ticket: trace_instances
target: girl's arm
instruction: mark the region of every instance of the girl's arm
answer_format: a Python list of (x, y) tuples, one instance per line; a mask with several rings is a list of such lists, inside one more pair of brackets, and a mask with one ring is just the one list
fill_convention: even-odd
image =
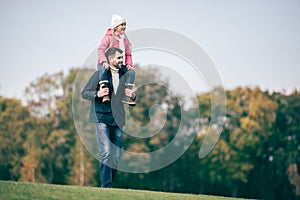
[(110, 37), (106, 36), (102, 39), (101, 43), (98, 48), (98, 63), (102, 64), (103, 62), (107, 62), (107, 60), (105, 56), (105, 52), (108, 47), (109, 47), (110, 41)]
[(125, 64), (128, 65), (133, 66), (132, 56), (131, 51), (131, 47), (129, 42), (128, 39), (126, 39), (124, 40), (125, 52)]

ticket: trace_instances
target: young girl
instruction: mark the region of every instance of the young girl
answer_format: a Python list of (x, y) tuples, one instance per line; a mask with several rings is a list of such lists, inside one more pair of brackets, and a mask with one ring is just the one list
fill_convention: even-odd
[[(133, 89), (134, 87), (135, 72), (133, 66), (130, 43), (128, 39), (125, 34), (126, 26), (126, 22), (124, 18), (118, 15), (113, 14), (111, 22), (111, 28), (109, 28), (104, 36), (98, 49), (98, 68), (100, 76), (100, 83), (102, 88), (108, 83), (107, 78), (107, 74), (110, 67), (105, 56), (106, 50), (111, 47), (115, 47), (121, 49), (123, 52), (124, 61), (123, 65), (125, 65), (120, 69), (127, 74), (126, 87)], [(131, 105), (135, 105), (135, 102), (125, 95), (122, 102)], [(107, 98), (103, 98), (103, 101), (110, 101), (109, 97), (105, 97)]]

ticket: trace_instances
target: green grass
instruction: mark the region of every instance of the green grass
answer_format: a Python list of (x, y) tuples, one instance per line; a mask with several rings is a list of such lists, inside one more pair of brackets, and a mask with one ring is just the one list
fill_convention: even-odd
[(56, 200), (60, 199), (73, 200), (90, 200), (94, 199), (101, 200), (219, 200), (232, 199), (239, 200), (236, 198), (232, 198), (212, 196), (202, 195), (183, 194), (173, 193), (157, 192), (140, 190), (120, 189), (107, 189), (92, 187), (69, 186), (65, 185), (42, 184), (30, 183), (19, 182), (5, 181), (0, 181), (0, 199), (7, 200), (11, 200), (15, 199), (22, 200), (32, 200), (39, 199)]

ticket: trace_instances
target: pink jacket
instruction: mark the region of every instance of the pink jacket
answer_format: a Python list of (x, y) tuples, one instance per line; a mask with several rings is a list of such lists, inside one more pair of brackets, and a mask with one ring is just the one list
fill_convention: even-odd
[[(98, 63), (102, 63), (101, 64), (105, 61), (107, 62), (107, 60), (105, 56), (105, 52), (109, 47), (112, 37), (113, 30), (110, 28), (109, 28), (106, 33), (102, 40), (100, 45), (98, 48)], [(132, 66), (133, 66), (130, 43), (126, 37), (124, 38), (125, 54), (125, 62), (126, 66), (128, 64)], [(112, 42), (111, 47), (114, 47), (119, 48), (119, 41), (116, 39)], [(115, 35), (115, 37), (120, 37), (117, 35)]]

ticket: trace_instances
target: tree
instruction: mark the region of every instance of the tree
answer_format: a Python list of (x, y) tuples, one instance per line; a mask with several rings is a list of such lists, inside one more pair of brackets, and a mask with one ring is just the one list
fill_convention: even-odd
[(50, 117), (49, 115), (51, 114), (56, 105), (56, 102), (57, 98), (61, 97), (63, 92), (62, 90), (63, 72), (59, 72), (52, 75), (50, 75), (46, 74), (38, 78), (35, 82), (31, 82), (29, 86), (25, 88), (25, 98), (26, 104), (30, 110), (30, 112), (33, 116), (38, 117)]
[[(145, 70), (137, 67), (137, 76), (136, 83), (140, 86), (137, 93), (137, 105), (133, 107), (128, 107), (127, 120), (133, 120), (135, 124), (127, 126), (125, 130), (123, 148), (128, 151), (139, 153), (147, 153), (160, 149), (174, 139), (178, 130), (180, 122), (185, 121), (184, 129), (187, 133), (177, 144), (179, 148), (184, 146), (184, 140), (197, 132), (195, 140), (183, 155), (177, 160), (168, 166), (154, 172), (137, 174), (131, 173), (119, 172), (114, 187), (145, 189), (165, 191), (214, 194), (229, 196), (239, 196), (251, 198), (276, 199), (295, 199), (299, 196), (300, 158), (299, 154), (300, 128), (300, 96), (298, 90), (289, 95), (278, 93), (263, 92), (258, 88), (237, 88), (226, 92), (227, 100), (227, 110), (226, 115), (216, 119), (225, 122), (224, 129), (215, 147), (206, 157), (199, 159), (198, 153), (203, 143), (205, 135), (210, 133), (208, 128), (212, 123), (211, 99), (211, 93), (198, 94), (198, 105), (185, 112), (190, 116), (182, 119), (182, 108), (185, 102), (180, 97), (176, 97), (168, 89), (168, 81), (161, 78), (158, 69)], [(74, 81), (78, 74), (76, 69), (71, 69), (66, 76), (61, 72), (50, 75), (44, 75), (29, 85), (26, 91), (26, 106), (22, 105), (20, 100), (0, 97), (0, 179), (55, 183), (59, 184), (94, 185), (99, 184), (99, 162), (91, 156), (89, 151), (98, 151), (95, 144), (82, 144), (81, 140), (95, 140), (95, 132), (91, 123), (86, 120), (76, 125), (77, 130), (85, 127), (86, 132), (78, 136), (73, 122), (81, 118), (88, 119), (89, 104), (82, 104), (83, 99), (73, 99), (74, 87), (78, 93), (82, 85), (74, 85)], [(132, 168), (139, 165), (151, 163), (150, 157), (145, 157), (138, 162), (131, 161)], [(199, 123), (200, 130), (188, 129), (189, 124)], [(72, 104), (81, 115), (72, 112)], [(87, 70), (84, 76), (89, 77), (91, 70)], [(200, 118), (196, 115), (200, 110)]]
[(34, 126), (34, 119), (30, 115), (27, 109), (22, 104), (20, 100), (14, 99), (10, 99), (4, 98), (0, 96), (0, 143), (1, 141), (0, 150), (0, 179), (5, 180), (17, 180), (21, 177), (20, 171), (22, 164), (21, 159), (24, 155), (25, 151), (24, 150), (23, 144), (26, 139), (28, 134)]
[(72, 149), (70, 159), (70, 173), (68, 179), (68, 183), (74, 185), (78, 185), (83, 186), (88, 185), (92, 186), (96, 186), (99, 181), (99, 176), (97, 172), (98, 172), (99, 164), (97, 160), (93, 158), (83, 145), (78, 136), (76, 136), (76, 143), (74, 147)]
[[(300, 186), (299, 177), (300, 172), (299, 168), (300, 164), (299, 154), (300, 138), (299, 134), (300, 128), (299, 123), (300, 125), (300, 95), (298, 91), (294, 91), (291, 95), (283, 95), (279, 93), (273, 93), (272, 97), (278, 104), (278, 109), (276, 113), (276, 119), (274, 127), (274, 133), (270, 138), (267, 152), (265, 154), (265, 162), (266, 166), (264, 172), (270, 176), (269, 182), (273, 182), (274, 188), (273, 193), (275, 194), (278, 199), (283, 198), (295, 198), (296, 195), (299, 196), (299, 190)], [(275, 188), (281, 188), (280, 190), (276, 190)]]
[[(72, 109), (72, 93), (73, 83), (75, 79), (77, 70), (73, 68), (65, 78), (63, 73), (61, 72), (51, 75), (45, 75), (41, 77), (35, 82), (31, 83), (29, 87), (26, 88), (26, 92), (28, 107), (32, 115), (37, 117), (40, 128), (40, 133), (32, 133), (31, 141), (39, 141), (34, 145), (28, 146), (28, 154), (25, 160), (24, 157), (24, 163), (26, 163), (26, 159), (38, 157), (37, 159), (43, 163), (40, 168), (45, 180), (50, 183), (67, 184), (70, 179), (69, 178), (71, 172), (73, 160), (72, 152), (77, 142), (76, 135), (76, 131), (73, 120)], [(31, 151), (41, 152), (35, 155), (31, 155)], [(31, 149), (35, 147), (35, 151)]]

